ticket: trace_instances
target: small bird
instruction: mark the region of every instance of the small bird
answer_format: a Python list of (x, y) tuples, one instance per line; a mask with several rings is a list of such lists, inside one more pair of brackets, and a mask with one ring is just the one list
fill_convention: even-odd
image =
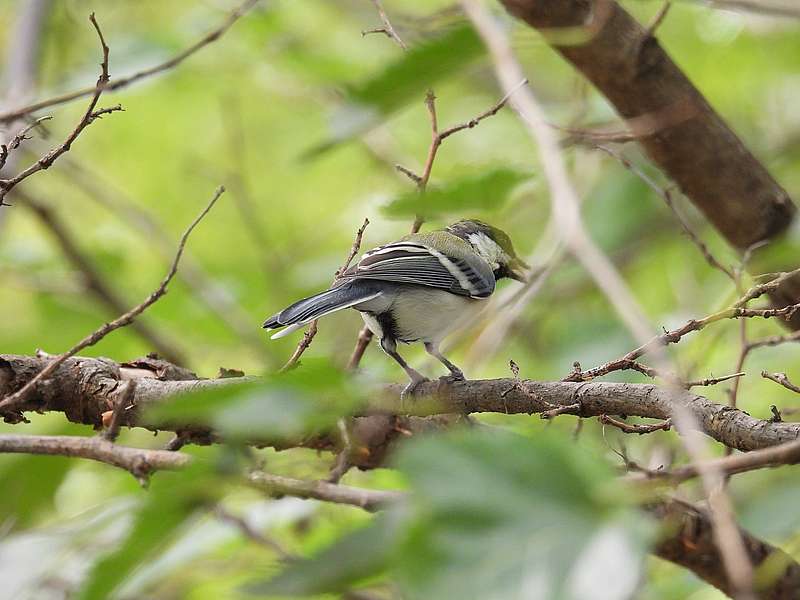
[(509, 236), (499, 229), (478, 220), (461, 220), (441, 230), (408, 235), (398, 241), (374, 248), (363, 255), (358, 262), (339, 276), (330, 289), (298, 301), (266, 320), (262, 326), (269, 330), (286, 328), (272, 335), (272, 339), (280, 338), (302, 327), (311, 321), (339, 310), (351, 307), (359, 311), (368, 328), (379, 338), (381, 349), (401, 365), (411, 380), (402, 395), (412, 394), (419, 384), (428, 380), (405, 361), (397, 351), (397, 343), (423, 342), (426, 351), (440, 361), (450, 372), (449, 381), (464, 380), (463, 372), (439, 352), (439, 344), (446, 335), (473, 319), (482, 308), (481, 303), (494, 292), (497, 279), (508, 277), (524, 282), (526, 265), (516, 254)]

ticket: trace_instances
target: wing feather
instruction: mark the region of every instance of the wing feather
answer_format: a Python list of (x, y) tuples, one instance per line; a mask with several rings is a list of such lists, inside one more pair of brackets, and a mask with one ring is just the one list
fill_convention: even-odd
[(494, 291), (495, 283), (494, 276), (488, 264), (480, 264), (481, 259), (477, 256), (472, 260), (450, 256), (419, 243), (408, 241), (401, 241), (376, 248), (364, 254), (358, 264), (347, 273), (346, 277), (357, 279), (372, 279), (420, 285), (440, 288), (455, 294), (478, 298), (488, 297)]

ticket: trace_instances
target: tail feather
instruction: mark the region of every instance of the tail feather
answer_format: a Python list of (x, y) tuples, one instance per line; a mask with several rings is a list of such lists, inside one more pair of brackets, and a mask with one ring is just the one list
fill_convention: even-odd
[(353, 282), (321, 292), (315, 295), (298, 301), (266, 320), (262, 327), (268, 329), (287, 328), (272, 335), (272, 339), (280, 338), (295, 331), (311, 321), (331, 313), (375, 298), (381, 293), (372, 286), (364, 285), (359, 282)]

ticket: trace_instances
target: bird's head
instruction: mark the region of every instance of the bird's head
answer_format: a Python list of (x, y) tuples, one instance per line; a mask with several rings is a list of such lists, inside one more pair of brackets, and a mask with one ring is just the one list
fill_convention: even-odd
[(447, 231), (465, 240), (472, 246), (476, 253), (488, 263), (494, 272), (495, 279), (509, 277), (522, 282), (527, 282), (526, 270), (530, 266), (517, 256), (510, 238), (505, 232), (484, 222), (476, 220), (461, 220), (447, 227)]

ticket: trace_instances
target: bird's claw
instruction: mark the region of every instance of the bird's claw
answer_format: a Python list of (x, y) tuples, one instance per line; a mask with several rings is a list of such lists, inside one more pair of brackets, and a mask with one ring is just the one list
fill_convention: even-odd
[(439, 382), (447, 385), (466, 380), (465, 375), (460, 370), (456, 372), (451, 372), (451, 374), (439, 377)]
[(409, 398), (414, 396), (418, 388), (421, 384), (429, 381), (429, 379), (422, 377), (423, 378), (415, 379), (411, 380), (403, 390), (400, 395), (401, 405), (401, 409), (404, 405), (405, 400)]

